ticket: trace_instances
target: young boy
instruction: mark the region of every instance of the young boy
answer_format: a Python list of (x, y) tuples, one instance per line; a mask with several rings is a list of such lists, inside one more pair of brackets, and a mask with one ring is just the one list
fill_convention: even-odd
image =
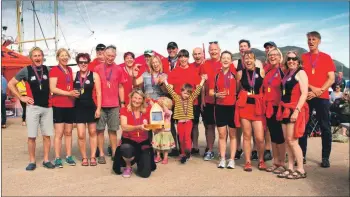
[(181, 95), (176, 94), (169, 83), (165, 80), (166, 87), (169, 93), (173, 98), (175, 103), (174, 118), (177, 122), (177, 126), (179, 138), (181, 149), (181, 156), (180, 154), (181, 159), (180, 161), (184, 164), (190, 157), (191, 148), (192, 144), (191, 139), (192, 124), (193, 126), (192, 120), (194, 119), (193, 112), (193, 102), (200, 93), (202, 87), (204, 83), (207, 79), (207, 75), (202, 75), (202, 79), (198, 87), (197, 87), (193, 93), (193, 86), (189, 84), (184, 84), (181, 90)]

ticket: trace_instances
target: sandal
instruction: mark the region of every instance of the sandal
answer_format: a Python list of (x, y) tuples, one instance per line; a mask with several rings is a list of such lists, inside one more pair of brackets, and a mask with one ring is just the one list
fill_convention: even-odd
[(305, 178), (307, 177), (307, 173), (306, 172), (302, 173), (299, 171), (297, 170), (295, 171), (291, 174), (287, 175), (287, 177), (285, 178), (290, 179), (298, 179)]
[(97, 165), (96, 158), (95, 157), (91, 157), (90, 160), (90, 166), (96, 166)]
[(88, 160), (87, 158), (83, 158), (82, 161), (81, 165), (84, 166), (88, 166), (89, 165)]
[(292, 170), (288, 169), (287, 170), (277, 175), (278, 178), (286, 178), (287, 176), (292, 174), (294, 172)]
[(275, 164), (273, 164), (273, 165), (267, 168), (266, 171), (269, 172), (273, 172), (280, 167), (279, 165)]
[(274, 175), (275, 174), (279, 174), (285, 172), (287, 169), (283, 166), (279, 166), (279, 167), (273, 170)]

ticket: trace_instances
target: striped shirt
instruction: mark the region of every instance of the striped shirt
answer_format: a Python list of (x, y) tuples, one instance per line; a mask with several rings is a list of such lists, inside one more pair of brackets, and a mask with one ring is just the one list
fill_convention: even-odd
[(171, 95), (175, 102), (175, 108), (173, 118), (177, 120), (189, 120), (194, 119), (193, 110), (193, 101), (197, 98), (201, 91), (202, 86), (200, 84), (196, 89), (190, 96), (187, 100), (183, 100), (180, 95), (176, 94), (172, 88), (168, 85), (166, 87), (167, 89), (169, 94)]

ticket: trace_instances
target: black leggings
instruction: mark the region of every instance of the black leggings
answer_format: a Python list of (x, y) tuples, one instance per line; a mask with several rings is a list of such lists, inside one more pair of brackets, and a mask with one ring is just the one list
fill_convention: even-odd
[[(151, 149), (144, 149), (146, 150), (142, 150), (139, 156), (137, 163), (137, 174), (142, 177), (145, 178), (149, 177), (150, 176), (152, 171), (151, 164)], [(135, 147), (130, 144), (125, 143), (120, 146), (120, 150), (122, 157), (129, 159), (133, 157), (136, 157), (136, 151)]]
[(269, 130), (272, 142), (278, 144), (283, 144), (285, 141), (281, 124), (281, 122), (276, 120), (276, 116), (278, 108), (279, 107), (275, 106), (273, 107), (274, 111), (273, 116), (270, 118), (266, 118), (267, 122), (267, 126)]
[(25, 122), (26, 120), (26, 103), (25, 103), (21, 101), (21, 103), (20, 101), (23, 110), (22, 115), (22, 122)]

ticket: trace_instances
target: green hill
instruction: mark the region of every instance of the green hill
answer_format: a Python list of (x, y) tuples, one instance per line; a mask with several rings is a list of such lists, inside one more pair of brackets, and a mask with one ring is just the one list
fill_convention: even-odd
[[(297, 51), (299, 55), (304, 54), (302, 53), (309, 52), (305, 49), (300, 47), (294, 46), (284, 46), (286, 47), (281, 47), (279, 48), (284, 56), (288, 51), (295, 50)], [(347, 67), (342, 63), (334, 59), (333, 60), (336, 66), (336, 71), (342, 71), (343, 69), (344, 77), (345, 79), (349, 79), (349, 68)], [(255, 48), (250, 49), (254, 52), (258, 60), (265, 61), (266, 58), (265, 51), (260, 50)], [(234, 55), (233, 53), (233, 59), (238, 59), (240, 58), (240, 54), (239, 53), (235, 53)]]

